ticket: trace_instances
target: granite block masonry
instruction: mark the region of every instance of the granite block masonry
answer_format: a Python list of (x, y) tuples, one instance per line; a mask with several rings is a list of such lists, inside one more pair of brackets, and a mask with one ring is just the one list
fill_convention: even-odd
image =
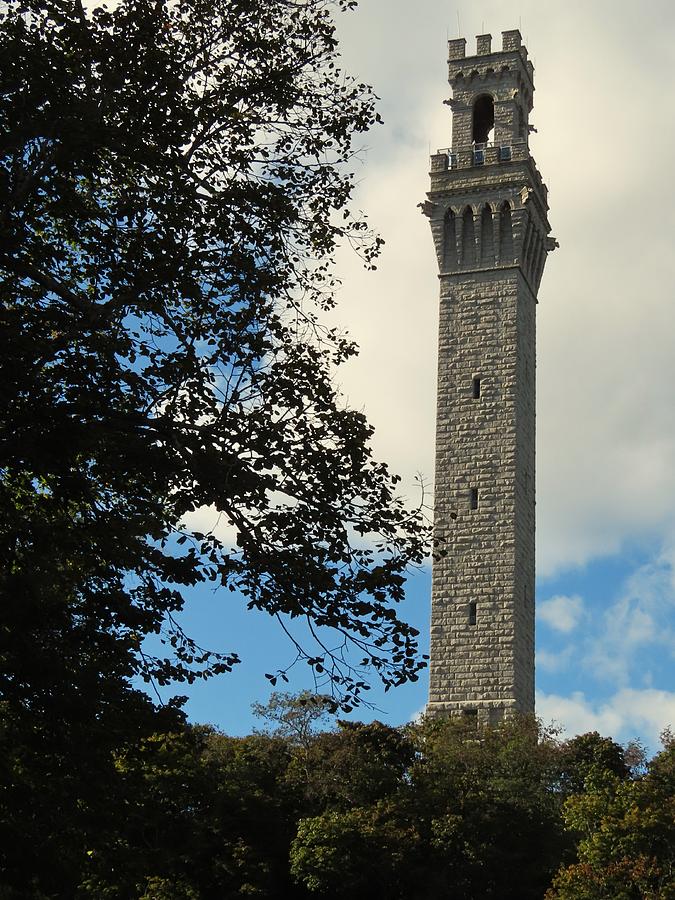
[(442, 553), (433, 560), (429, 713), (462, 714), (479, 723), (495, 723), (511, 711), (534, 712), (535, 456), (535, 309), (546, 256), (557, 244), (549, 235), (547, 191), (528, 149), (529, 117), (533, 107), (533, 68), (518, 30), (503, 32), (501, 50), (493, 51), (491, 35), (478, 35), (476, 55), (466, 57), (466, 40), (449, 40), (449, 82), (452, 88), (452, 146), (431, 157), (431, 189), (422, 210), (429, 218), (439, 266), (440, 304), (435, 496), (435, 531)]

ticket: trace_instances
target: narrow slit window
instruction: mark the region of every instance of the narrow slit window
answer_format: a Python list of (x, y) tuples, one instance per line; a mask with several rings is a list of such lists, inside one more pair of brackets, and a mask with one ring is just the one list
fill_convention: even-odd
[(489, 709), (489, 724), (492, 726), (496, 726), (500, 724), (503, 720), (504, 716), (504, 709), (500, 707)]
[(481, 395), (481, 381), (480, 377), (474, 377), (472, 381), (472, 395), (473, 399), (479, 399)]
[(470, 508), (477, 511), (479, 503), (478, 488), (470, 488)]
[(473, 730), (477, 730), (478, 722), (478, 709), (468, 709), (464, 708), (462, 712), (464, 721), (469, 728)]
[(470, 602), (469, 607), (469, 625), (476, 625), (477, 621), (477, 602)]

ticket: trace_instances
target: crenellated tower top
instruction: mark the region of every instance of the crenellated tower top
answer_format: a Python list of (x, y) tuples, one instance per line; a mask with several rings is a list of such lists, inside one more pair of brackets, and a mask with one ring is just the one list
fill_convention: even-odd
[[(431, 158), (431, 189), (423, 211), (431, 218), (441, 274), (468, 269), (516, 265), (520, 267), (536, 296), (546, 254), (556, 246), (548, 221), (548, 192), (529, 150), (530, 114), (533, 108), (534, 70), (518, 29), (502, 32), (502, 50), (492, 51), (492, 35), (477, 35), (476, 54), (467, 57), (465, 38), (448, 41), (448, 71), (453, 97), (445, 102), (452, 109), (452, 147), (438, 151)], [(468, 214), (476, 219), (477, 243), (481, 242), (480, 233), (489, 223), (485, 217), (495, 218), (496, 239), (489, 242), (487, 251), (460, 238), (459, 232)], [(451, 247), (454, 233), (458, 244), (456, 253)]]
[(469, 149), (475, 144), (491, 143), (505, 147), (528, 143), (528, 118), (533, 106), (533, 82), (534, 68), (522, 43), (520, 32), (516, 30), (502, 33), (502, 51), (491, 52), (492, 35), (486, 34), (477, 36), (477, 55), (467, 57), (465, 38), (448, 41), (449, 82), (453, 90), (453, 99), (447, 102), (453, 109), (453, 149), (459, 151)]

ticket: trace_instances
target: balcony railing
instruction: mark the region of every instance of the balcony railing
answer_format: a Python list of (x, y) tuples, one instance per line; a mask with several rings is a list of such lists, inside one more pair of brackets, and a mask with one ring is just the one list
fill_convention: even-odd
[(432, 171), (442, 171), (448, 169), (461, 169), (525, 159), (529, 155), (526, 140), (509, 142), (491, 142), (475, 143), (469, 148), (456, 151), (451, 148), (439, 149), (432, 159)]

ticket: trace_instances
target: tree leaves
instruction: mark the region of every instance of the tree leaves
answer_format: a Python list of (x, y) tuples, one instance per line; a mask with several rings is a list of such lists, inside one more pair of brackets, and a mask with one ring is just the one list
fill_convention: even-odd
[[(0, 335), (6, 348), (0, 451), (6, 483), (43, 484), (39, 508), (51, 525), (53, 571), (41, 563), (42, 578), (57, 584), (71, 555), (96, 558), (62, 589), (75, 597), (86, 594), (84, 613), (95, 623), (110, 620), (122, 643), (131, 634), (153, 634), (182, 605), (182, 588), (210, 579), (244, 596), (250, 606), (338, 631), (327, 650), (318, 631), (308, 649), (295, 640), (299, 658), (320, 659), (312, 668), (352, 705), (368, 685), (354, 670), (346, 650), (352, 642), (388, 686), (417, 677), (416, 635), (390, 608), (403, 596), (404, 571), (424, 558), (428, 539), (427, 523), (396, 496), (397, 478), (370, 456), (371, 429), (361, 414), (345, 408), (334, 386), (333, 366), (356, 352), (344, 335), (320, 325), (320, 310), (334, 305), (332, 258), (337, 243), (348, 240), (371, 266), (381, 242), (351, 211), (353, 137), (377, 121), (371, 89), (339, 70), (332, 11), (352, 4), (315, 1), (190, 0), (177, 6), (132, 0), (88, 13), (75, 1), (29, 0), (23, 8), (9, 6), (0, 17), (2, 82), (11, 86), (0, 98)], [(230, 668), (237, 653), (176, 652), (170, 662), (135, 650), (133, 667), (145, 678), (162, 682)], [(200, 506), (212, 507), (236, 529), (237, 546), (181, 527), (185, 514)], [(35, 569), (38, 539), (31, 535), (10, 550), (12, 576), (3, 590), (16, 591), (18, 572)]]
[[(361, 414), (346, 408), (335, 387), (334, 367), (356, 352), (349, 338), (320, 324), (321, 311), (334, 305), (333, 254), (347, 240), (370, 266), (380, 245), (363, 219), (349, 213), (355, 137), (376, 122), (372, 92), (339, 69), (332, 13), (353, 4), (328, 0), (129, 0), (91, 10), (77, 0), (23, 0), (0, 9), (0, 704), (4, 794), (3, 886), (28, 896), (75, 896), (83, 852), (90, 864), (89, 892), (102, 897), (100, 861), (115, 848), (114, 759), (153, 732), (179, 727), (181, 698), (158, 709), (130, 683), (137, 676), (152, 688), (229, 671), (240, 660), (227, 635), (213, 634), (213, 648), (201, 647), (180, 625), (186, 590), (206, 581), (275, 616), (289, 634), (297, 661), (306, 659), (345, 709), (357, 702), (368, 686), (362, 669), (370, 667), (389, 685), (412, 679), (419, 668), (414, 630), (393, 614), (407, 566), (423, 560), (429, 533), (422, 515), (396, 497), (396, 478), (370, 455), (371, 429)], [(167, 884), (152, 868), (120, 889), (125, 896), (162, 896)], [(200, 507), (211, 507), (237, 540), (185, 522)], [(354, 666), (348, 647), (354, 643), (365, 666)], [(170, 883), (190, 897), (179, 872)], [(301, 622), (308, 647), (291, 630)], [(235, 846), (228, 866), (242, 864)], [(259, 871), (253, 885), (271, 881)], [(288, 679), (284, 668), (269, 677)]]

